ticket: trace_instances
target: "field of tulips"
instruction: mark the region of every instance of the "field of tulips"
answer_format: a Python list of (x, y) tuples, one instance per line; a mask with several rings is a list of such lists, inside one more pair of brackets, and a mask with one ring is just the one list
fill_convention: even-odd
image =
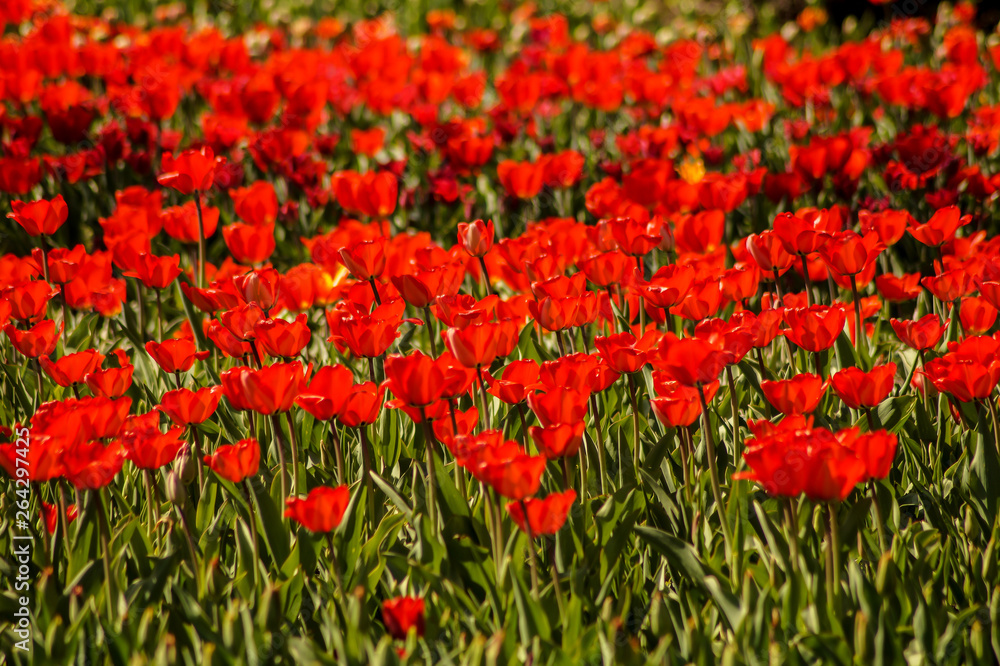
[(716, 2), (709, 18), (657, 2), (508, 2), (402, 3), (374, 15), (351, 1), (330, 15), (295, 6), (267, 21), (259, 2), (191, 11), (180, 3), (138, 13), (136, 0), (63, 6), (58, 0), (0, 1), (0, 313), (0, 653), (8, 664), (972, 664), (1000, 662), (1000, 331), (1000, 238), (994, 213), (1000, 186), (1000, 34), (982, 32), (973, 3), (943, 4), (932, 19), (885, 2), (834, 26), (819, 4), (785, 16), (759, 3)]

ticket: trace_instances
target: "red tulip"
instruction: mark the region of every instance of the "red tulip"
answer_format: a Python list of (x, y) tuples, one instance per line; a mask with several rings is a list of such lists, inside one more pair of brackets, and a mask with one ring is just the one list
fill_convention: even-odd
[(784, 311), (784, 319), (788, 327), (785, 331), (785, 336), (798, 346), (810, 352), (822, 351), (831, 347), (843, 330), (846, 322), (846, 312), (840, 305), (831, 306), (814, 305), (806, 308), (789, 308)]
[(105, 357), (96, 350), (92, 349), (66, 355), (53, 362), (46, 356), (39, 357), (39, 362), (43, 370), (58, 386), (67, 387), (73, 384), (79, 384), (84, 382), (86, 376), (99, 368)]
[[(359, 311), (346, 311), (338, 310), (327, 316), (331, 332), (330, 340), (342, 351), (349, 350), (354, 356), (372, 358), (383, 355), (399, 335), (398, 329), (403, 322), (395, 303), (384, 303), (369, 314)], [(401, 300), (394, 302), (402, 306)]]
[(269, 415), (288, 411), (305, 385), (307, 374), (301, 363), (297, 362), (277, 363), (255, 370), (243, 367), (226, 371), (221, 375), (223, 388), (226, 397), (239, 409), (248, 409), (264, 415)]
[(350, 490), (348, 486), (343, 485), (335, 488), (323, 486), (312, 489), (306, 498), (287, 498), (286, 503), (287, 508), (284, 515), (293, 519), (311, 532), (316, 533), (329, 533), (339, 526), (350, 501)]
[(862, 236), (851, 230), (845, 230), (838, 233), (825, 236), (825, 242), (818, 248), (819, 252), (827, 266), (838, 275), (849, 276), (858, 275), (874, 262), (885, 247), (874, 232)]
[(461, 328), (450, 328), (446, 331), (445, 338), (446, 345), (459, 363), (468, 368), (475, 368), (490, 365), (497, 356), (498, 332), (499, 325), (492, 323), (475, 324)]
[(983, 297), (967, 297), (962, 299), (959, 311), (959, 316), (962, 327), (966, 334), (977, 335), (990, 331), (998, 316), (998, 310)]
[(281, 319), (266, 319), (258, 321), (254, 326), (254, 337), (269, 356), (291, 358), (299, 355), (304, 347), (310, 342), (311, 332), (308, 326), (308, 316), (304, 313), (298, 316), (292, 323)]
[(58, 328), (53, 320), (45, 319), (26, 330), (21, 330), (8, 323), (2, 328), (16, 350), (25, 356), (31, 358), (50, 355), (54, 350), (63, 330), (63, 322), (60, 322)]
[[(554, 535), (561, 529), (567, 518), (570, 509), (576, 498), (576, 493), (573, 488), (561, 493), (552, 493), (543, 499), (531, 498), (524, 500), (523, 507), (521, 502), (512, 502), (506, 505), (507, 510), (515, 524), (523, 531), (530, 525), (532, 536), (536, 538), (543, 535)], [(526, 522), (525, 507), (527, 511), (527, 520)]]
[(585, 422), (581, 420), (571, 424), (559, 424), (542, 427), (538, 426), (529, 426), (527, 430), (540, 453), (550, 460), (562, 457), (573, 456), (578, 452), (582, 443), (585, 427)]
[(169, 429), (166, 433), (161, 432), (158, 425), (158, 415), (153, 411), (155, 421), (133, 429), (123, 429), (120, 439), (127, 458), (140, 469), (158, 469), (172, 462), (187, 442), (179, 439), (184, 429), (178, 427)]
[(808, 414), (813, 412), (818, 406), (827, 387), (826, 383), (819, 375), (809, 374), (800, 374), (790, 379), (784, 380), (765, 380), (761, 382), (761, 388), (768, 401), (780, 412), (784, 414)]
[(224, 241), (234, 260), (240, 263), (250, 265), (263, 263), (271, 256), (275, 249), (276, 245), (273, 226), (257, 226), (249, 224), (235, 223), (222, 228)]
[(24, 282), (0, 292), (0, 297), (5, 298), (10, 307), (10, 316), (17, 320), (24, 321), (37, 321), (45, 315), (48, 302), (59, 291), (43, 280), (33, 280)]
[(1000, 380), (1000, 362), (994, 361), (990, 363), (959, 359), (949, 354), (926, 363), (924, 372), (938, 391), (951, 394), (961, 402), (987, 399)]
[(31, 236), (52, 235), (66, 222), (68, 215), (68, 208), (61, 194), (50, 200), (40, 200), (27, 203), (19, 200), (11, 202), (12, 212), (7, 214), (7, 218), (12, 219), (16, 222)]
[(271, 226), (276, 222), (279, 209), (277, 196), (273, 185), (265, 180), (258, 180), (249, 186), (229, 190), (229, 195), (233, 199), (234, 209), (237, 216), (247, 224), (264, 227)]
[(312, 377), (308, 384), (295, 399), (295, 404), (304, 409), (316, 419), (322, 421), (329, 421), (339, 414), (347, 401), (350, 394), (346, 389), (353, 383), (353, 374), (349, 369), (339, 364), (321, 367)]
[(858, 434), (849, 441), (844, 442), (864, 464), (868, 479), (883, 479), (887, 477), (892, 465), (898, 443), (897, 435), (883, 431), (877, 431), (872, 433)]
[[(51, 534), (56, 531), (59, 520), (59, 509), (57, 505), (49, 504), (42, 499), (40, 508), (43, 520), (47, 533)], [(74, 503), (66, 507), (66, 524), (68, 525), (74, 521), (78, 516), (78, 506)]]
[(849, 407), (853, 409), (876, 407), (887, 397), (893, 386), (897, 367), (895, 363), (875, 367), (869, 372), (865, 372), (858, 368), (854, 367), (847, 368), (834, 374), (831, 379), (832, 386), (843, 402)]
[(494, 226), (492, 220), (484, 222), (480, 219), (470, 223), (458, 223), (458, 241), (463, 250), (473, 257), (482, 257), (488, 254), (493, 245), (494, 237)]
[(605, 390), (618, 380), (621, 375), (604, 363), (595, 355), (578, 353), (560, 357), (554, 361), (549, 361), (542, 364), (539, 370), (539, 380), (541, 384), (549, 388), (565, 387), (586, 394), (597, 393)]
[(539, 386), (539, 378), (540, 368), (537, 362), (529, 359), (514, 361), (505, 366), (500, 379), (487, 377), (488, 392), (502, 401), (508, 404), (514, 405), (524, 401), (528, 391)]
[(219, 319), (224, 327), (235, 337), (240, 340), (254, 340), (256, 325), (265, 318), (263, 310), (255, 303), (250, 302), (224, 312), (220, 314)]
[(349, 427), (357, 427), (374, 423), (378, 416), (382, 405), (385, 390), (384, 386), (376, 386), (372, 381), (352, 386), (348, 394), (344, 405), (338, 415), (338, 421)]
[(422, 637), (425, 631), (424, 622), (425, 603), (423, 599), (414, 597), (399, 597), (382, 602), (382, 619), (387, 631), (394, 639), (404, 640), (412, 628), (418, 637)]
[(975, 287), (964, 268), (957, 268), (937, 275), (921, 278), (920, 283), (937, 299), (945, 303), (953, 302), (969, 293)]
[(598, 337), (594, 338), (594, 344), (605, 363), (615, 371), (621, 374), (625, 374), (637, 372), (645, 365), (647, 358), (647, 352), (659, 342), (660, 334), (654, 330), (637, 339), (631, 332), (625, 332), (605, 337)]
[(971, 218), (963, 218), (957, 206), (948, 206), (948, 207), (937, 210), (927, 223), (911, 225), (907, 230), (917, 241), (925, 245), (933, 247), (941, 245), (952, 238), (959, 227), (969, 222)]
[(221, 477), (234, 483), (239, 483), (249, 477), (256, 475), (259, 469), (260, 459), (260, 445), (256, 439), (248, 438), (231, 445), (222, 445), (213, 454), (204, 456), (204, 462)]
[(720, 373), (732, 361), (732, 354), (722, 349), (718, 344), (697, 338), (687, 338), (671, 342), (665, 337), (659, 351), (658, 358), (653, 361), (655, 366), (664, 371), (680, 384), (693, 387), (716, 381)]
[(583, 420), (587, 412), (589, 397), (589, 392), (575, 390), (562, 387), (554, 387), (539, 391), (534, 391), (528, 394), (527, 401), (529, 406), (536, 416), (543, 427), (565, 424), (574, 424)]
[(436, 363), (434, 358), (415, 350), (410, 356), (390, 355), (385, 362), (386, 386), (405, 405), (413, 407), (426, 407), (441, 398), (441, 390), (445, 380), (442, 368)]
[(169, 391), (162, 396), (160, 402), (156, 409), (164, 413), (177, 425), (201, 424), (216, 411), (219, 402), (223, 394), (223, 387), (219, 385), (212, 386), (200, 388), (196, 391), (184, 388)]
[[(677, 383), (661, 372), (657, 371), (653, 375), (655, 389), (658, 397), (653, 398), (650, 402), (653, 413), (663, 425), (674, 428), (688, 426), (694, 423), (702, 413), (699, 392), (694, 388)], [(719, 382), (712, 382), (704, 386), (706, 402), (710, 402), (715, 396), (719, 387)]]
[(95, 395), (113, 399), (121, 396), (131, 387), (134, 368), (124, 350), (119, 349), (112, 352), (118, 361), (119, 367), (96, 370), (85, 376), (84, 380), (88, 387)]
[(239, 297), (246, 303), (255, 305), (265, 312), (272, 308), (277, 298), (281, 284), (281, 275), (273, 267), (254, 270), (233, 278), (233, 284)]
[(362, 281), (366, 281), (381, 276), (386, 267), (385, 240), (381, 237), (374, 240), (363, 241), (339, 250), (342, 263), (355, 278)]
[(120, 442), (116, 440), (107, 445), (98, 441), (82, 442), (68, 448), (62, 453), (62, 463), (65, 469), (64, 475), (76, 488), (94, 490), (99, 489), (109, 484), (121, 469), (125, 458), (124, 451)]
[(950, 321), (941, 322), (936, 314), (928, 314), (917, 321), (890, 319), (890, 324), (901, 342), (918, 351), (923, 351), (935, 347), (940, 340)]
[(156, 256), (145, 252), (136, 256), (129, 271), (124, 272), (124, 276), (138, 278), (147, 288), (164, 289), (170, 285), (182, 272), (179, 266), (180, 259), (179, 255), (167, 256)]
[(545, 456), (531, 456), (521, 453), (507, 460), (495, 461), (486, 463), (481, 472), (483, 478), (498, 494), (509, 499), (519, 501), (532, 496), (538, 491), (541, 481), (541, 476), (545, 469), (546, 461)]
[(162, 173), (156, 178), (160, 185), (173, 188), (185, 195), (191, 195), (194, 191), (207, 192), (213, 185), (217, 168), (225, 164), (225, 159), (221, 157), (217, 158), (211, 148), (206, 146), (198, 150), (185, 150), (175, 157), (166, 152), (162, 158)]
[(165, 372), (171, 373), (188, 371), (193, 365), (195, 360), (203, 360), (209, 357), (210, 351), (198, 351), (192, 341), (184, 339), (168, 339), (161, 343), (154, 341), (147, 342), (145, 346), (146, 351), (161, 368)]

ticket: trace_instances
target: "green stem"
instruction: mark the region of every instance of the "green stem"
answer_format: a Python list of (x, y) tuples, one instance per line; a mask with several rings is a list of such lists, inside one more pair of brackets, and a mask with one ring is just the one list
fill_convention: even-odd
[(803, 275), (805, 286), (805, 290), (807, 301), (807, 306), (811, 306), (813, 304), (811, 290), (811, 281), (809, 277), (807, 261), (805, 254), (800, 254), (801, 263), (803, 271)]
[(483, 278), (485, 282), (487, 293), (497, 294), (497, 292), (492, 285), (484, 257), (480, 255), (479, 259), (479, 263), (483, 273)]
[(726, 371), (728, 386), (730, 393), (730, 398), (732, 417), (733, 445), (733, 464), (736, 465), (741, 455), (741, 446), (739, 422), (739, 405), (737, 397), (735, 383), (731, 365), (727, 365)]
[(199, 190), (195, 190), (194, 193), (197, 212), (198, 228), (198, 263), (197, 284), (198, 288), (205, 288), (205, 281), (206, 243), (204, 229), (204, 223), (201, 199), (201, 194)]
[(633, 424), (633, 467), (637, 485), (639, 483), (640, 475), (639, 469), (640, 461), (640, 435), (638, 401), (637, 395), (638, 391), (638, 387), (633, 375), (629, 373), (628, 377), (630, 385), (629, 395), (632, 408)]
[(793, 498), (785, 498), (783, 501), (786, 521), (789, 538), (789, 548), (792, 572), (798, 570), (799, 549), (798, 536), (798, 525)]
[(154, 509), (156, 509), (156, 505), (153, 499), (151, 473), (148, 469), (143, 469), (143, 478), (147, 502), (147, 530), (150, 538), (152, 541), (156, 522), (159, 516), (154, 516)]
[(342, 446), (336, 422), (331, 420), (331, 428), (335, 459), (336, 463), (336, 472), (338, 484), (343, 484), (345, 479), (344, 468), (344, 462), (342, 450)]
[[(376, 519), (375, 510), (374, 485), (371, 474), (372, 470), (372, 457), (371, 445), (368, 439), (366, 425), (361, 425), (360, 429), (362, 453), (362, 474), (367, 496), (367, 505), (373, 533)], [(338, 440), (337, 455), (340, 456), (339, 438)], [(338, 464), (342, 464), (341, 460)]]
[(282, 507), (289, 496), (287, 482), (287, 475), (285, 457), (280, 425), (276, 414), (271, 414), (270, 419), (272, 431), (273, 442), (277, 450), (279, 459), (279, 472), (281, 484)]
[(862, 347), (864, 344), (864, 334), (861, 307), (857, 285), (856, 275), (850, 275), (850, 282), (854, 301), (855, 319), (855, 346), (859, 359), (863, 358), (862, 353)]
[(876, 483), (874, 479), (869, 480), (869, 490), (871, 498), (873, 510), (875, 515), (881, 552), (884, 556), (890, 544), (887, 536), (887, 532), (877, 494)]
[(293, 418), (290, 411), (285, 411), (290, 436), (293, 472), (293, 484), (295, 493), (298, 494), (304, 490), (300, 483), (300, 478), (298, 458), (298, 438)]
[(254, 589), (258, 584), (258, 570), (259, 566), (258, 543), (257, 515), (256, 514), (254, 493), (249, 481), (249, 479), (244, 479), (244, 487), (250, 514), (250, 519), (251, 543), (253, 559), (253, 573)]
[(827, 502), (828, 520), (827, 526), (828, 532), (828, 545), (831, 554), (828, 560), (831, 567), (829, 576), (831, 601), (835, 613), (839, 613), (840, 548), (839, 529), (839, 524), (837, 518), (836, 502)]
[(526, 502), (522, 499), (520, 502), (524, 518), (525, 526), (525, 531), (528, 541), (529, 561), (533, 599), (537, 602), (539, 598), (539, 586), (537, 568), (536, 555), (531, 526)]
[(107, 594), (108, 619), (113, 622), (115, 618), (114, 607), (114, 587), (111, 574), (111, 554), (109, 521), (107, 513), (100, 490), (93, 490), (93, 498), (97, 505), (99, 514), (98, 519), (102, 549), (102, 556), (104, 575), (106, 583), (108, 587)]
[(597, 438), (595, 442), (595, 451), (598, 461), (598, 465), (600, 489), (602, 495), (606, 495), (606, 467), (603, 432), (601, 420), (601, 415), (595, 394), (591, 395), (590, 399), (591, 403), (591, 409), (593, 414)]
[(437, 346), (432, 319), (431, 312), (429, 306), (425, 306), (423, 309), (425, 317), (425, 324), (427, 328), (431, 352), (433, 357), (437, 358), (438, 354), (437, 350)]
[(727, 556), (733, 557), (731, 542), (732, 542), (731, 531), (727, 519), (725, 507), (722, 500), (717, 463), (714, 439), (711, 428), (710, 417), (707, 403), (702, 385), (698, 383), (697, 388), (702, 408), (703, 428), (703, 435), (705, 439), (713, 496), (723, 529), (723, 534)]
[(427, 491), (426, 495), (427, 501), (428, 517), (431, 523), (434, 533), (438, 533), (438, 524), (436, 508), (436, 476), (434, 454), (434, 436), (430, 422), (427, 417), (425, 408), (421, 408), (421, 420), (424, 432), (426, 459), (426, 485)]
[(162, 342), (162, 327), (163, 313), (161, 292), (158, 288), (156, 291), (155, 289), (157, 306), (157, 339)]

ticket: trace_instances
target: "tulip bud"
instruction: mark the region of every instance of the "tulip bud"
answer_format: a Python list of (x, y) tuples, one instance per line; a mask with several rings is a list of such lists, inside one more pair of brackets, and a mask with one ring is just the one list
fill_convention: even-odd
[(663, 221), (659, 228), (660, 242), (658, 246), (658, 249), (664, 252), (672, 252), (675, 248), (676, 244), (672, 228), (669, 223)]
[(494, 238), (494, 228), (492, 220), (485, 222), (480, 219), (470, 223), (459, 223), (458, 228), (458, 240), (465, 251), (472, 257), (483, 257), (492, 249)]
[(985, 652), (985, 643), (986, 639), (982, 624), (978, 619), (973, 622), (970, 633), (970, 644), (977, 661), (982, 660)]
[(171, 471), (168, 475), (166, 486), (166, 493), (170, 502), (181, 507), (186, 503), (187, 497), (187, 493), (186, 488), (180, 476), (177, 471)]
[(178, 476), (178, 480), (185, 486), (193, 481), (196, 475), (197, 471), (195, 467), (196, 463), (193, 459), (190, 447), (185, 447), (181, 452), (177, 459), (176, 467), (174, 471)]
[(870, 658), (871, 652), (869, 648), (869, 623), (868, 616), (864, 613), (860, 611), (855, 614), (854, 649), (856, 657), (859, 661), (865, 662)]
[(241, 294), (245, 302), (257, 304), (262, 310), (267, 311), (273, 306), (277, 296), (280, 279), (278, 271), (272, 268), (253, 270), (245, 275), (234, 278), (234, 283)]

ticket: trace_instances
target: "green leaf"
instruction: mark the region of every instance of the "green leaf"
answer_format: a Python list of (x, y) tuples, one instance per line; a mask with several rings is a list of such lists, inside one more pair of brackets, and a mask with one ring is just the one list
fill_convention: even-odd
[(719, 575), (702, 562), (691, 545), (658, 529), (645, 526), (637, 526), (635, 530), (639, 537), (664, 556), (672, 567), (691, 583), (707, 592), (721, 612), (730, 629), (735, 630), (741, 626), (746, 613), (739, 601), (728, 588), (728, 583), (725, 587), (721, 584)]

